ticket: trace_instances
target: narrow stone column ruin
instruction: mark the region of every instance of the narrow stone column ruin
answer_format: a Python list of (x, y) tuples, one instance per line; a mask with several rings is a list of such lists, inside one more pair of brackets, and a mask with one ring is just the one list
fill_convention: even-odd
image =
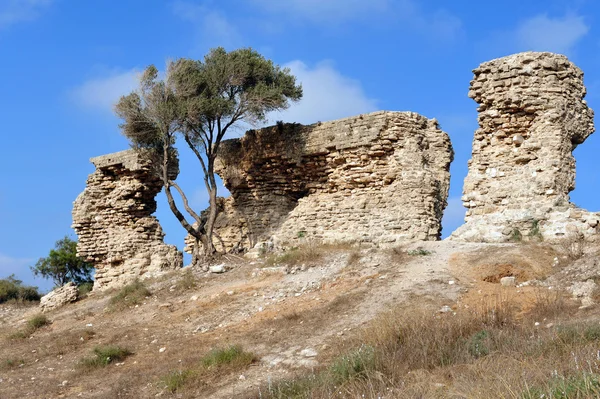
[(599, 215), (580, 210), (570, 203), (569, 194), (575, 187), (575, 161), (572, 151), (594, 132), (593, 113), (584, 100), (586, 92), (583, 82), (583, 72), (564, 56), (550, 53), (526, 52), (482, 63), (475, 71), (469, 94), (479, 105), (478, 128), (474, 135), (472, 155), (463, 191), (463, 204), (467, 208), (466, 223), (452, 234), (451, 238), (471, 241), (500, 242), (509, 240), (516, 235), (541, 235), (548, 239), (560, 238), (573, 233), (597, 236)]
[(282, 124), (250, 132), (240, 139), (224, 141), (219, 155), (217, 171), (232, 195), (221, 203), (223, 211), (217, 222), (215, 245), (222, 251), (248, 250), (259, 242), (271, 239), (279, 246), (292, 246), (307, 240), (323, 242), (352, 242), (386, 246), (413, 240), (436, 240), (440, 238), (442, 213), (446, 205), (449, 183), (449, 167), (453, 157), (453, 151), (448, 135), (439, 129), (437, 122), (414, 113), (382, 111), (344, 119), (305, 126), (297, 124)]
[(163, 243), (164, 233), (157, 219), (153, 215), (157, 206), (155, 198), (162, 188), (162, 182), (152, 171), (148, 162), (143, 161), (134, 150), (127, 150), (90, 159), (96, 167), (96, 171), (88, 177), (87, 186), (74, 202), (73, 215), (73, 227), (79, 238), (77, 250), (79, 255), (96, 267), (94, 290), (124, 285), (138, 278), (151, 276), (158, 272), (182, 267), (182, 254), (176, 247)]

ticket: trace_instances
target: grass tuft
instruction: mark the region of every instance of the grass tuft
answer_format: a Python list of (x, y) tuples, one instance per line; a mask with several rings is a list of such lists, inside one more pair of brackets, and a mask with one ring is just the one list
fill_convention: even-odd
[(86, 358), (81, 359), (79, 363), (80, 366), (85, 369), (92, 369), (105, 367), (114, 362), (120, 362), (134, 353), (129, 350), (118, 346), (110, 346), (99, 346), (94, 348), (94, 357)]
[(137, 305), (142, 304), (144, 300), (152, 294), (145, 285), (137, 279), (135, 282), (125, 286), (116, 294), (110, 299), (110, 305), (113, 310), (122, 310)]
[(226, 366), (231, 366), (234, 368), (243, 368), (251, 364), (256, 360), (256, 356), (252, 353), (244, 351), (240, 345), (233, 345), (225, 348), (216, 348), (211, 351), (201, 359), (201, 365), (207, 368), (212, 368)]

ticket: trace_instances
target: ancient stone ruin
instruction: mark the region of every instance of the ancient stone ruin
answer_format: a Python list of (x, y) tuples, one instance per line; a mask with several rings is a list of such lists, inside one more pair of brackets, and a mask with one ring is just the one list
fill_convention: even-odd
[(436, 240), (440, 238), (442, 214), (446, 205), (449, 183), (449, 167), (454, 155), (448, 135), (439, 129), (437, 122), (414, 113), (383, 111), (349, 118), (306, 126), (295, 124), (283, 124), (248, 132), (243, 138), (224, 141), (219, 155), (217, 172), (232, 195), (221, 202), (222, 210), (216, 225), (216, 245), (219, 250), (231, 251), (251, 249), (257, 243), (271, 239), (279, 246), (293, 245), (302, 240), (317, 240), (321, 242), (350, 242), (389, 245), (412, 240)]
[[(180, 268), (182, 264), (182, 253), (174, 246), (163, 243), (164, 233), (157, 219), (153, 215), (157, 206), (155, 198), (162, 188), (162, 182), (153, 172), (147, 161), (143, 161), (134, 150), (128, 150), (91, 159), (97, 170), (87, 178), (87, 186), (74, 202), (73, 215), (73, 227), (79, 237), (78, 254), (95, 265), (96, 271), (94, 289), (124, 285), (139, 277), (152, 275), (160, 271)], [(172, 171), (174, 178), (178, 171)]]
[(594, 132), (593, 113), (584, 100), (586, 92), (583, 82), (583, 72), (562, 55), (527, 52), (485, 62), (475, 70), (469, 94), (479, 105), (479, 127), (475, 133), (468, 175), (465, 180), (462, 199), (467, 211), (465, 224), (452, 234), (452, 238), (461, 240), (499, 242), (529, 235), (553, 239), (575, 234), (597, 237), (600, 216), (577, 208), (570, 202), (569, 195), (575, 184), (575, 161), (572, 151)]

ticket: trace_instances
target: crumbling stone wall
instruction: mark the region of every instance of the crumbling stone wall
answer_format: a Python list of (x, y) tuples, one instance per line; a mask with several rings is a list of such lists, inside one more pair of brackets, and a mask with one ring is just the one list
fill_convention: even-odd
[[(78, 246), (78, 254), (96, 267), (94, 289), (112, 287), (126, 284), (140, 277), (150, 276), (159, 271), (180, 268), (182, 264), (182, 254), (174, 247), (163, 242), (164, 233), (157, 219), (153, 215), (157, 206), (155, 198), (162, 188), (162, 182), (152, 171), (148, 162), (141, 159), (135, 151), (129, 150), (90, 159), (96, 167), (96, 171), (88, 177), (86, 188), (78, 197), (74, 203), (73, 214), (73, 227), (79, 237)], [(175, 177), (177, 172), (173, 171)]]
[(437, 122), (414, 113), (382, 111), (335, 121), (310, 125), (284, 124), (247, 132), (243, 138), (225, 141), (219, 155), (217, 171), (232, 196), (221, 202), (223, 211), (216, 222), (217, 248), (225, 251), (246, 250), (271, 237), (283, 246), (296, 243), (300, 239), (316, 239), (326, 242), (356, 242), (386, 245), (412, 240), (436, 240), (440, 238), (442, 213), (446, 205), (449, 183), (449, 166), (454, 155), (449, 138), (438, 126)]
[(575, 160), (571, 152), (594, 131), (593, 112), (584, 100), (586, 92), (583, 82), (583, 72), (564, 56), (550, 53), (527, 52), (498, 59), (481, 64), (474, 72), (469, 94), (479, 105), (479, 127), (475, 133), (468, 175), (465, 180), (462, 201), (467, 209), (466, 224), (452, 234), (452, 238), (475, 241), (507, 241), (518, 232), (523, 235), (532, 234), (552, 239), (575, 233), (593, 236), (597, 234), (599, 216), (579, 209), (569, 202), (569, 194), (575, 186)]

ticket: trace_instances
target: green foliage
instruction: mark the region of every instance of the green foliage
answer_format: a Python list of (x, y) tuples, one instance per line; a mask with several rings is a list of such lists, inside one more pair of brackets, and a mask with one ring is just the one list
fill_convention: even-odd
[(46, 316), (42, 314), (37, 314), (28, 320), (25, 329), (16, 332), (10, 335), (10, 339), (24, 339), (29, 337), (38, 330), (43, 327), (50, 324), (50, 320)]
[(99, 346), (94, 348), (94, 357), (82, 359), (79, 364), (81, 367), (89, 369), (106, 367), (108, 365), (114, 362), (120, 362), (129, 356), (133, 354), (129, 349), (118, 346), (111, 345), (109, 346)]
[[(220, 47), (212, 50), (201, 60), (181, 58), (168, 64), (165, 79), (160, 79), (156, 66), (149, 66), (142, 75), (138, 90), (120, 99), (115, 108), (116, 113), (124, 121), (120, 126), (123, 133), (137, 150), (152, 162), (155, 172), (162, 178), (170, 209), (184, 228), (196, 241), (196, 252), (202, 247), (207, 255), (211, 255), (215, 250), (212, 244), (212, 229), (219, 210), (217, 204), (217, 186), (214, 170), (214, 164), (222, 141), (231, 128), (242, 122), (253, 123), (265, 120), (268, 113), (272, 111), (286, 109), (291, 101), (298, 101), (302, 96), (302, 88), (287, 68), (281, 68), (252, 49), (240, 49), (229, 52)], [(199, 160), (209, 194), (209, 210), (204, 213), (197, 213), (191, 208), (183, 191), (177, 184), (169, 172), (177, 167), (177, 142), (180, 138)], [(193, 220), (189, 222), (179, 209), (170, 188), (175, 188), (183, 200), (185, 210)], [(197, 263), (197, 254), (193, 253), (192, 263)]]
[(77, 242), (66, 236), (55, 243), (55, 248), (51, 250), (48, 256), (44, 258), (40, 258), (32, 268), (34, 275), (52, 279), (56, 286), (62, 286), (70, 281), (78, 285), (91, 281), (91, 275), (93, 271), (93, 266), (77, 256)]
[(510, 241), (517, 242), (521, 242), (523, 238), (522, 234), (518, 228), (515, 228), (511, 231), (510, 236)]
[(577, 375), (566, 378), (557, 376), (553, 378), (548, 382), (546, 387), (533, 387), (526, 390), (521, 397), (523, 399), (536, 399), (543, 398), (562, 399), (595, 398), (600, 397), (600, 376), (596, 374), (584, 373)]
[(0, 370), (7, 369), (11, 369), (23, 366), (26, 362), (22, 359), (18, 359), (8, 358), (10, 359), (6, 359), (1, 362), (0, 363)]
[(470, 354), (476, 358), (487, 356), (489, 353), (488, 340), (489, 342), (489, 331), (483, 330), (474, 334), (469, 340), (468, 350)]
[(112, 308), (117, 310), (124, 309), (128, 307), (138, 305), (142, 303), (145, 298), (151, 295), (151, 293), (143, 283), (137, 280), (132, 283), (123, 287), (119, 292), (110, 299), (110, 304)]
[(192, 374), (192, 371), (188, 370), (177, 370), (171, 372), (161, 380), (165, 386), (167, 390), (171, 393), (175, 393), (176, 392), (183, 387), (188, 380)]
[(204, 367), (209, 368), (220, 367), (226, 365), (233, 365), (243, 367), (251, 364), (256, 360), (256, 356), (252, 353), (244, 351), (241, 346), (235, 345), (224, 348), (217, 348), (212, 350), (205, 356), (201, 359), (201, 363)]
[(364, 377), (368, 372), (375, 369), (375, 348), (365, 345), (363, 345), (358, 349), (336, 359), (330, 367), (329, 372), (333, 381), (337, 384), (342, 384), (348, 381)]
[(24, 286), (22, 285), (22, 281), (16, 279), (13, 274), (5, 279), (0, 279), (0, 303), (11, 301), (24, 302), (28, 302), (39, 301), (40, 295), (36, 287)]
[(29, 328), (34, 331), (40, 328), (49, 324), (50, 323), (48, 319), (45, 315), (39, 314), (38, 314), (29, 319), (27, 323)]
[(543, 241), (543, 235), (541, 234), (540, 225), (540, 221), (536, 219), (535, 218), (532, 222), (532, 226), (530, 232), (529, 230), (528, 236), (533, 239), (536, 239), (540, 241)]
[(86, 282), (81, 284), (77, 287), (78, 289), (78, 294), (79, 298), (82, 298), (86, 296), (92, 291), (93, 287), (93, 282)]
[(434, 253), (431, 251), (426, 250), (420, 247), (419, 248), (406, 252), (411, 256), (428, 256)]

